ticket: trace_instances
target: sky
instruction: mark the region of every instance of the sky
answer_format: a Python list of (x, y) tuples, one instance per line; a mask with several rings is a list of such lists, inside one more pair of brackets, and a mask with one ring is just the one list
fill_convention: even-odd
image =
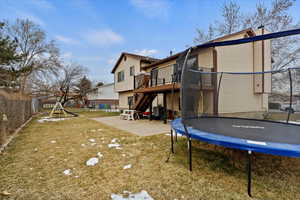
[[(61, 50), (61, 56), (67, 62), (75, 62), (87, 67), (89, 71), (88, 76), (91, 80), (108, 83), (113, 81), (113, 75), (110, 73), (116, 61), (122, 52), (129, 52), (159, 58), (163, 58), (168, 56), (171, 49), (175, 53), (184, 50), (188, 46), (193, 45), (193, 40), (196, 35), (196, 28), (207, 29), (209, 24), (221, 19), (220, 11), (221, 7), (225, 0), (109, 0), (0, 0), (0, 20), (4, 19), (13, 21), (17, 18), (27, 18), (40, 25), (42, 29), (46, 32), (49, 40), (54, 39)], [(243, 13), (250, 13), (254, 11), (256, 4), (260, 1), (265, 3), (265, 5), (270, 5), (271, 0), (241, 0), (236, 2), (238, 2)], [(289, 11), (295, 20), (300, 20), (300, 1), (296, 0), (294, 7)]]

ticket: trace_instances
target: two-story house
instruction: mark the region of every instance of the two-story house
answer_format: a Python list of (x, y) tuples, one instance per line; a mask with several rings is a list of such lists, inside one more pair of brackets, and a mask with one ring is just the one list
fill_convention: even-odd
[[(143, 111), (149, 109), (151, 112), (154, 105), (162, 105), (165, 110), (165, 118), (174, 118), (173, 113), (180, 115), (180, 78), (181, 70), (180, 57), (184, 53), (182, 52), (176, 54), (140, 67), (140, 71), (147, 72), (142, 74), (136, 75), (130, 80), (131, 87), (134, 87), (134, 96), (132, 109)], [(199, 104), (203, 113), (225, 113), (261, 111), (266, 111), (268, 108), (268, 94), (271, 90), (271, 77), (267, 75), (266, 76), (258, 75), (246, 80), (240, 80), (224, 79), (222, 83), (222, 87), (232, 88), (232, 90), (224, 92), (222, 89), (219, 94), (217, 93), (219, 77), (208, 76), (202, 80), (204, 86), (201, 93), (201, 101)], [(204, 71), (213, 72), (247, 72), (266, 71), (271, 70), (271, 45), (270, 41), (258, 41), (239, 45), (223, 47), (214, 47), (203, 49), (194, 50), (195, 53), (189, 57), (188, 62), (196, 63), (194, 65)], [(246, 29), (239, 32), (214, 39), (212, 42), (231, 40), (263, 34), (263, 29), (254, 30), (250, 29)], [(222, 102), (218, 102), (218, 98), (222, 98)], [(232, 96), (236, 98), (232, 102)]]
[(135, 76), (145, 72), (143, 69), (143, 67), (154, 62), (158, 60), (158, 59), (153, 58), (145, 56), (138, 55), (130, 53), (123, 52), (118, 59), (111, 72), (112, 73), (114, 74), (114, 88), (115, 92), (119, 93), (119, 110), (132, 108), (132, 107), (134, 103), (134, 95), (133, 90), (135, 89), (134, 82), (134, 78)]

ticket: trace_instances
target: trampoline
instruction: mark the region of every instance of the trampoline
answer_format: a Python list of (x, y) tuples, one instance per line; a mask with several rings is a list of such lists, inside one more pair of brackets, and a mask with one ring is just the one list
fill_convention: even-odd
[[(187, 132), (192, 139), (195, 139), (226, 147), (244, 150), (283, 156), (300, 157), (300, 125), (294, 124), (289, 124), (281, 122), (267, 121), (250, 119), (230, 118), (204, 117), (198, 117), (200, 118), (190, 119), (192, 126), (187, 128)], [(177, 133), (185, 135), (186, 133), (180, 117), (172, 122), (172, 127)]]
[[(295, 108), (294, 104), (300, 101), (300, 88), (298, 88), (300, 81), (300, 68), (290, 68), (274, 71), (270, 70), (254, 71), (232, 71), (228, 72), (206, 71), (200, 65), (196, 58), (201, 49), (213, 47), (223, 47), (243, 44), (251, 42), (260, 41), (297, 34), (300, 34), (300, 28), (295, 30), (285, 31), (235, 40), (220, 42), (205, 43), (205, 44), (190, 48), (180, 55), (177, 61), (177, 70), (180, 75), (176, 77), (180, 79), (181, 85), (180, 93), (181, 99), (181, 117), (172, 121), (171, 126), (171, 152), (174, 153), (174, 135), (180, 134), (186, 136), (188, 141), (189, 157), (189, 167), (192, 171), (192, 139), (201, 141), (229, 148), (244, 150), (246, 153), (248, 162), (247, 166), (248, 180), (248, 194), (251, 198), (251, 157), (253, 152), (292, 157), (300, 157), (300, 124), (290, 121), (293, 114), (291, 110)], [(270, 119), (263, 114), (271, 112), (286, 118), (278, 120)], [(260, 84), (256, 80), (262, 80), (262, 91), (257, 92), (255, 87)], [(288, 107), (282, 110), (280, 106), (288, 103)], [(213, 105), (213, 109), (209, 109), (209, 100)], [(270, 86), (268, 90), (267, 86), (270, 81)], [(277, 111), (273, 111), (275, 106)], [(263, 107), (267, 104), (267, 108)]]

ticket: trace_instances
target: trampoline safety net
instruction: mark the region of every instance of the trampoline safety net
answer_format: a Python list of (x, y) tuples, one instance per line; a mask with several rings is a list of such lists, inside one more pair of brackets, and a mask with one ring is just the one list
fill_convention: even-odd
[(300, 122), (300, 68), (288, 68), (279, 70), (271, 71), (271, 67), (265, 66), (264, 70), (261, 65), (256, 68), (250, 64), (246, 64), (238, 69), (225, 66), (222, 68), (222, 72), (214, 70), (213, 66), (203, 67), (198, 65), (197, 55), (193, 56), (191, 52), (187, 50), (177, 61), (184, 67), (177, 69), (181, 71), (181, 109), (182, 122), (188, 126), (192, 126), (192, 119), (203, 117), (228, 117), (254, 119), (295, 123)]

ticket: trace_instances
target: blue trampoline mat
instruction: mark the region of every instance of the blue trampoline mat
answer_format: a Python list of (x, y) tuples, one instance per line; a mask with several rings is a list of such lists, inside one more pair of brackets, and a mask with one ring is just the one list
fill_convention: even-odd
[[(269, 121), (236, 118), (204, 117), (197, 118), (191, 119), (186, 123), (188, 124), (187, 129), (191, 138), (226, 147), (269, 154), (293, 157), (300, 157), (300, 125)], [(186, 134), (184, 128), (181, 118), (174, 119), (171, 124), (173, 130), (177, 133), (184, 135)]]

